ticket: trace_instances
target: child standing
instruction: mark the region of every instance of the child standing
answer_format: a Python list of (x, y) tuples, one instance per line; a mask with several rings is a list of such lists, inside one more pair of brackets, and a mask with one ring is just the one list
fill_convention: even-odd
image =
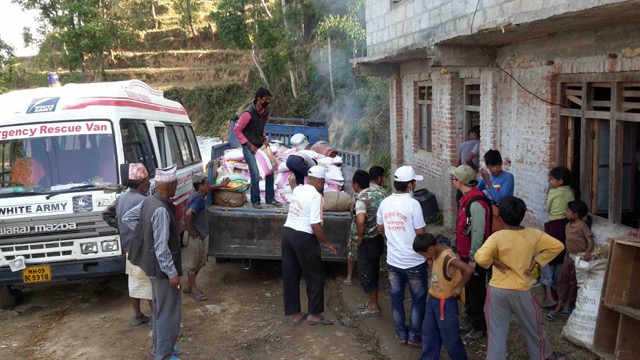
[(588, 215), (588, 206), (583, 202), (578, 199), (568, 203), (567, 216), (569, 222), (566, 226), (566, 252), (563, 263), (558, 285), (558, 303), (555, 308), (547, 313), (545, 318), (551, 322), (557, 318), (558, 312), (562, 311), (562, 315), (569, 315), (571, 312), (577, 297), (577, 283), (574, 260), (570, 256), (584, 252), (582, 258), (586, 261), (591, 260), (593, 247), (594, 248), (593, 235), (590, 229), (591, 221)]
[[(571, 201), (575, 200), (573, 192), (571, 188), (571, 171), (565, 167), (555, 167), (549, 173), (549, 183), (551, 188), (548, 194), (546, 209), (549, 215), (548, 220), (544, 225), (545, 232), (565, 244), (565, 228), (568, 223), (567, 216), (567, 204)], [(544, 308), (556, 307), (557, 302), (554, 298), (552, 289), (556, 291), (564, 257), (566, 252), (564, 250), (559, 254), (546, 266), (541, 268), (541, 282), (544, 287), (546, 295), (545, 301), (541, 306)]]
[(525, 202), (518, 198), (509, 196), (502, 199), (499, 205), (499, 213), (507, 228), (491, 235), (476, 253), (475, 258), (478, 265), (487, 268), (493, 265), (495, 269), (489, 284), (485, 306), (485, 315), (488, 331), (487, 360), (502, 360), (506, 357), (510, 320), (512, 313), (516, 316), (526, 340), (530, 359), (544, 359), (555, 360), (563, 357), (555, 354), (540, 321), (540, 307), (532, 291), (529, 276), (525, 274), (533, 257), (539, 265), (544, 266), (563, 250), (563, 245), (557, 240), (537, 229), (520, 226), (526, 212)]
[(473, 268), (458, 259), (451, 249), (440, 243), (429, 233), (423, 233), (416, 236), (413, 245), (413, 250), (429, 260), (433, 261), (431, 281), (425, 317), (422, 326), (422, 351), (421, 360), (440, 360), (440, 353), (443, 343), (451, 360), (464, 360), (468, 359), (460, 334), (458, 315), (458, 298), (463, 299), (465, 285), (473, 274)]

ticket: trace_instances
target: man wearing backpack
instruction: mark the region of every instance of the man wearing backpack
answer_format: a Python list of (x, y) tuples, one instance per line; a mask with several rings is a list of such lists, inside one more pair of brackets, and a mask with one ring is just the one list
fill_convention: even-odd
[(456, 230), (456, 243), (460, 259), (471, 266), (474, 270), (474, 274), (465, 287), (467, 296), (465, 310), (472, 327), (469, 333), (464, 336), (464, 340), (477, 340), (483, 337), (486, 332), (486, 325), (483, 311), (486, 294), (486, 281), (487, 273), (485, 269), (475, 264), (474, 257), (475, 253), (482, 245), (484, 241), (491, 233), (491, 209), (489, 200), (477, 187), (476, 172), (468, 164), (448, 168), (454, 187), (463, 193), (458, 211), (458, 216)]

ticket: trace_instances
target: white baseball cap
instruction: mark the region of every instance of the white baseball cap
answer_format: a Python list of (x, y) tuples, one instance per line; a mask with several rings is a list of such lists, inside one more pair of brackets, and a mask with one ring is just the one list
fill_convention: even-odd
[(308, 144), (308, 140), (307, 138), (304, 134), (298, 133), (292, 136), (291, 135), (290, 141), (291, 145), (295, 147), (302, 148), (306, 147)]
[(394, 176), (394, 180), (397, 181), (402, 182), (417, 181), (421, 181), (424, 179), (422, 175), (417, 175), (414, 170), (411, 166), (402, 166), (395, 171)]
[(326, 171), (324, 167), (316, 165), (316, 166), (311, 167), (308, 172), (308, 176), (311, 177), (323, 179), (325, 179), (325, 177)]

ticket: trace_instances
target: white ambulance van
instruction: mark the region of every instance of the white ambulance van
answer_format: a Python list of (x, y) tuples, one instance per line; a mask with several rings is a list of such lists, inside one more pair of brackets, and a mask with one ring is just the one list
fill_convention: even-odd
[(64, 86), (15, 91), (0, 96), (0, 308), (11, 308), (15, 303), (15, 295), (24, 287), (115, 275), (124, 273), (125, 261), (117, 230), (108, 226), (101, 218), (101, 212), (122, 192), (119, 165), (134, 162), (144, 163), (153, 182), (150, 192), (154, 192), (153, 180), (155, 169), (177, 164), (179, 186), (174, 200), (180, 225), (187, 198), (192, 190), (191, 177), (204, 172), (194, 130), (182, 104), (164, 98), (162, 93), (137, 80), (120, 82), (87, 84), (68, 84)]

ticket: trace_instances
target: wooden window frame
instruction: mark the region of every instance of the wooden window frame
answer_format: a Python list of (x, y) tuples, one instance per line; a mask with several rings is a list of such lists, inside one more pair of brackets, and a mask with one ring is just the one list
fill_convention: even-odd
[[(601, 121), (609, 121), (608, 186), (608, 195), (607, 218), (611, 224), (622, 224), (622, 196), (623, 170), (626, 165), (623, 162), (623, 154), (624, 128), (626, 123), (640, 123), (640, 114), (625, 112), (626, 110), (639, 108), (637, 103), (624, 102), (625, 95), (634, 92), (639, 95), (637, 91), (624, 89), (627, 87), (640, 87), (640, 72), (629, 73), (569, 75), (559, 75), (557, 85), (558, 102), (564, 106), (558, 110), (558, 123), (559, 129), (556, 146), (558, 150), (558, 165), (572, 167), (568, 159), (574, 156), (574, 140), (570, 136), (573, 132), (571, 118), (580, 123), (580, 142), (579, 146), (580, 160), (580, 198), (589, 205), (590, 210), (593, 214), (593, 205), (597, 200), (596, 190), (597, 182), (597, 173), (595, 169), (598, 165), (594, 148), (598, 143), (595, 139), (597, 132), (594, 125)], [(595, 100), (594, 89), (600, 87), (610, 87), (610, 101)], [(575, 103), (580, 108), (571, 108), (571, 103)], [(630, 193), (633, 200), (633, 186), (631, 186)], [(640, 183), (640, 179), (635, 179), (635, 184)], [(640, 134), (635, 134), (636, 139)], [(635, 166), (633, 161), (630, 166)]]
[(475, 105), (470, 104), (471, 102), (471, 96), (477, 95), (481, 98), (480, 79), (474, 78), (470, 79), (464, 79), (463, 83), (464, 87), (464, 100), (463, 98), (464, 108), (463, 135), (464, 141), (469, 141), (469, 131), (473, 125), (472, 124), (472, 114), (477, 114), (478, 118), (480, 118), (480, 114), (481, 104)]
[[(414, 113), (415, 135), (415, 143), (418, 150), (423, 150), (427, 152), (433, 152), (433, 87), (431, 82), (423, 81), (421, 82), (416, 82), (415, 91), (415, 109)], [(423, 112), (426, 112), (425, 117), (425, 124), (422, 123), (423, 116)], [(422, 96), (422, 89), (424, 89), (424, 96)]]

